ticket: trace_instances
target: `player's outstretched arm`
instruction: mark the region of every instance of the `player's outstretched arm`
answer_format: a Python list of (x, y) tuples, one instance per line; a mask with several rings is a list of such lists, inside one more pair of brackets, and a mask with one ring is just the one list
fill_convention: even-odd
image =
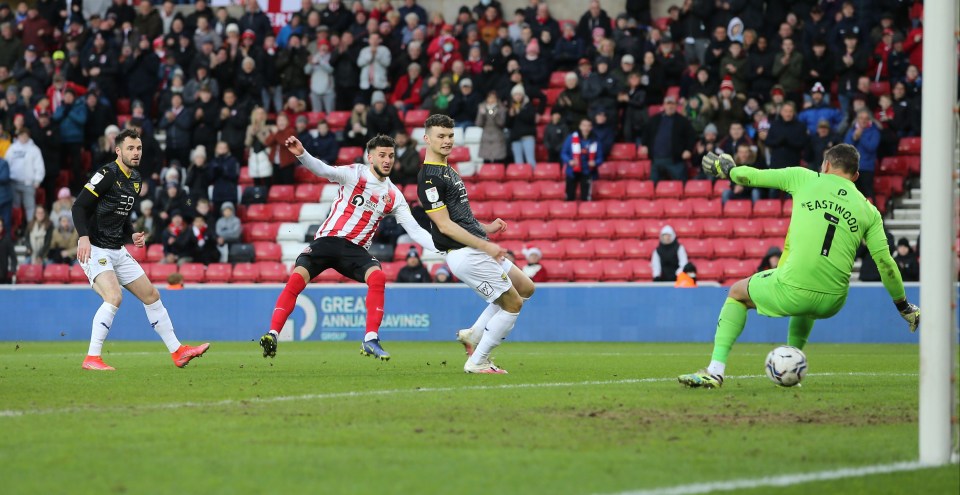
[(331, 166), (325, 163), (321, 160), (309, 154), (304, 148), (301, 142), (295, 137), (291, 135), (284, 143), (288, 151), (292, 153), (300, 162), (304, 166), (313, 173), (318, 176), (338, 183), (343, 182), (343, 171), (335, 167)]
[(439, 209), (428, 211), (427, 213), (431, 220), (443, 234), (458, 242), (472, 248), (480, 250), (486, 253), (495, 259), (498, 259), (506, 255), (506, 250), (495, 243), (477, 237), (450, 219), (448, 210), (444, 207)]
[(421, 227), (413, 217), (407, 205), (403, 204), (396, 209), (394, 213), (398, 222), (410, 237), (418, 244), (425, 248), (435, 252), (439, 252), (434, 243), (431, 234)]
[(867, 247), (878, 268), (882, 283), (888, 292), (902, 317), (908, 324), (911, 332), (917, 331), (920, 321), (920, 311), (919, 307), (907, 301), (900, 271), (891, 255), (878, 213), (877, 220), (868, 230), (866, 236)]

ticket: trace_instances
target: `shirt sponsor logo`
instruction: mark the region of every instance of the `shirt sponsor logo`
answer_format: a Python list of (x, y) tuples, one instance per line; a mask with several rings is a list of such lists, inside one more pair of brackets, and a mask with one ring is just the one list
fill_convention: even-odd
[(104, 176), (101, 172), (97, 172), (96, 174), (91, 177), (90, 182), (91, 185), (97, 185), (104, 177)]

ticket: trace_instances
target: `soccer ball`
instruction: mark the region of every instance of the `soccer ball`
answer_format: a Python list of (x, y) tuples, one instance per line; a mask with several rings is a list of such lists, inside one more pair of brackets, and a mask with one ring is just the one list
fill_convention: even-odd
[(772, 350), (767, 356), (765, 363), (765, 370), (767, 375), (775, 384), (785, 387), (791, 387), (799, 384), (805, 375), (807, 370), (807, 361), (803, 352), (798, 348), (791, 346), (781, 346)]

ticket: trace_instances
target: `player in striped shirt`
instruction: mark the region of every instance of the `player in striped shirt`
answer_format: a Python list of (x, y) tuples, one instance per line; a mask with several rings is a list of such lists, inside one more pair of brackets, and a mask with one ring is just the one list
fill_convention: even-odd
[(260, 342), (264, 357), (276, 356), (278, 335), (295, 306), (297, 298), (308, 282), (327, 269), (332, 268), (345, 276), (368, 285), (366, 331), (361, 348), (361, 354), (387, 360), (391, 357), (380, 345), (378, 330), (383, 317), (385, 278), (379, 261), (367, 251), (380, 222), (386, 215), (395, 215), (398, 222), (415, 241), (425, 248), (436, 251), (431, 235), (416, 222), (400, 190), (390, 181), (389, 176), (395, 160), (395, 141), (388, 136), (378, 135), (368, 142), (366, 148), (368, 166), (361, 164), (333, 167), (310, 155), (295, 136), (288, 138), (284, 144), (310, 172), (340, 185), (339, 193), (327, 218), (318, 230), (314, 240), (297, 258), (295, 268), (278, 299), (271, 320), (269, 332), (262, 337)]

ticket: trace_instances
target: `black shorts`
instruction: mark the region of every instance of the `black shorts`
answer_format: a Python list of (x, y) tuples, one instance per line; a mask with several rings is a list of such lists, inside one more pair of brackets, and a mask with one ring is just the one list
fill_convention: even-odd
[(365, 249), (342, 238), (336, 237), (322, 237), (312, 241), (308, 247), (297, 257), (295, 265), (303, 267), (308, 271), (311, 280), (328, 268), (333, 268), (342, 275), (364, 284), (366, 271), (373, 266), (380, 267), (380, 262)]

